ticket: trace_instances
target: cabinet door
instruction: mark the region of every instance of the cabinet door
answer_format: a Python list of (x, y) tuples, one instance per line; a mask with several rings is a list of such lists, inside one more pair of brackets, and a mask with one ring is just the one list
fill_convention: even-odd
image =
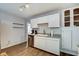
[(48, 27), (60, 27), (60, 16), (58, 12), (57, 14), (51, 15), (48, 17)]
[(73, 51), (77, 51), (78, 50), (79, 40), (79, 28), (75, 28), (73, 29), (72, 38), (72, 49)]
[(38, 24), (48, 23), (48, 18), (47, 20), (48, 16), (44, 16), (39, 18), (38, 19)]
[(60, 43), (59, 45), (59, 38), (58, 40), (52, 39), (54, 38), (48, 39), (47, 37), (46, 42), (46, 50), (49, 52), (59, 55), (60, 54), (59, 51), (60, 53), (59, 47)]
[(62, 32), (62, 48), (66, 49), (71, 50), (71, 35), (72, 31), (71, 30), (67, 30), (65, 28)]
[(37, 48), (45, 50), (45, 39), (40, 37), (40, 38), (35, 39), (34, 42), (34, 47), (38, 47)]
[(32, 28), (38, 28), (37, 21), (38, 23), (37, 19), (33, 19), (32, 18), (31, 23)]

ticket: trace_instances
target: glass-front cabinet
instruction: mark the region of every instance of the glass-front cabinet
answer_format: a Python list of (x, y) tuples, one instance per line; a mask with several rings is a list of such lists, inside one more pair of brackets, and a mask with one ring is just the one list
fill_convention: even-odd
[(79, 7), (75, 7), (73, 8), (66, 9), (62, 12), (64, 13), (63, 16), (64, 14), (63, 21), (63, 26), (66, 27), (76, 26), (77, 28), (79, 25)]
[(70, 10), (66, 10), (65, 12), (64, 10), (64, 25), (65, 27), (69, 27), (70, 25)]
[(74, 26), (79, 26), (79, 8), (76, 8), (73, 10), (73, 14)]
[[(62, 12), (62, 27), (63, 25), (62, 30), (62, 45), (61, 50), (67, 53), (68, 52), (70, 52), (74, 54), (75, 55), (77, 55), (79, 42), (79, 6), (75, 7), (69, 8), (68, 9), (64, 9)], [(67, 38), (67, 36), (68, 36), (68, 37)]]

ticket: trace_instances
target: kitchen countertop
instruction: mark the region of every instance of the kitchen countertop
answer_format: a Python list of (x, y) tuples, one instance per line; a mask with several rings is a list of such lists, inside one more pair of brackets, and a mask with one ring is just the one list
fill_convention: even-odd
[(61, 35), (57, 34), (52, 36), (54, 37), (52, 38), (61, 38)]
[(59, 36), (55, 36), (51, 37), (50, 36), (46, 36), (46, 37), (51, 38), (61, 38)]
[(36, 34), (27, 34), (30, 35), (34, 36)]
[(61, 38), (57, 37), (53, 37), (47, 36), (38, 36), (38, 38), (43, 38), (41, 39), (45, 38), (51, 40), (59, 41)]
[(49, 36), (39, 36), (39, 35), (37, 36), (42, 37), (53, 38), (61, 38), (61, 35), (57, 34), (54, 34), (53, 37)]

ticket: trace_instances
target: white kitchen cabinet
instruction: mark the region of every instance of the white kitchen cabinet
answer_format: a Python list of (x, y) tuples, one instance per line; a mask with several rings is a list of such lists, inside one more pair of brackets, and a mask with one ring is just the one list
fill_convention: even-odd
[(54, 38), (41, 37), (36, 37), (35, 35), (34, 40), (34, 47), (47, 51), (51, 53), (53, 53), (59, 55), (60, 55), (60, 39)]
[(32, 28), (38, 28), (37, 22), (39, 21), (37, 19), (33, 19), (32, 18), (31, 23)]
[(54, 38), (47, 38), (46, 41), (46, 51), (48, 51), (55, 54), (60, 55), (60, 48), (59, 50), (60, 46), (60, 45), (59, 41), (61, 40)]
[(74, 27), (76, 28), (73, 29), (72, 36), (72, 49), (73, 51), (77, 51), (78, 50), (79, 40), (79, 28)]
[(31, 24), (32, 28), (38, 28), (38, 24), (41, 24), (48, 23), (48, 21), (47, 16), (42, 16), (44, 17), (34, 18), (36, 19), (31, 19)]
[(72, 11), (71, 10), (73, 9), (69, 8), (67, 9), (62, 10), (62, 27), (71, 27), (72, 25), (72, 19), (71, 21), (72, 17)]
[(60, 14), (58, 13), (51, 15), (48, 16), (48, 27), (60, 27)]
[(43, 16), (38, 18), (38, 23), (36, 24), (41, 24), (48, 23), (48, 16)]
[(35, 47), (45, 50), (45, 38), (41, 37), (38, 37), (38, 38), (34, 40), (34, 47)]
[(67, 29), (63, 29), (62, 32), (62, 48), (64, 49), (71, 50), (71, 45), (72, 43), (71, 44), (72, 40), (71, 42), (72, 37), (71, 39), (72, 35), (72, 30)]
[[(77, 51), (77, 45), (79, 45), (79, 11), (78, 13), (79, 9), (79, 6), (75, 6), (77, 7), (67, 8), (69, 9), (64, 9), (62, 12), (62, 30), (63, 28), (62, 33), (62, 47), (63, 49), (68, 51), (68, 49), (71, 53), (72, 51), (76, 53)], [(71, 29), (71, 30), (70, 31), (70, 29)], [(71, 34), (70, 35), (70, 33), (71, 33)]]
[(50, 15), (40, 17), (35, 19), (31, 19), (31, 24), (32, 28), (38, 28), (38, 24), (43, 24), (47, 23), (48, 25), (48, 27), (60, 27), (60, 14), (58, 13)]
[(74, 7), (70, 8), (69, 8), (62, 10), (62, 26), (65, 27), (79, 27), (79, 11), (78, 13), (79, 9), (79, 6)]

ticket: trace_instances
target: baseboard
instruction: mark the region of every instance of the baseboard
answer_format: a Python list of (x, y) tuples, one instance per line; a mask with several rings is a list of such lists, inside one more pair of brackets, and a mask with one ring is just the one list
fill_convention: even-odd
[(76, 56), (79, 54), (75, 51), (68, 50), (64, 49), (61, 49), (61, 53), (62, 52), (69, 54)]
[(14, 46), (21, 44), (26, 43), (26, 41), (22, 42), (16, 44), (10, 45), (6, 47), (2, 47), (1, 50), (4, 49)]
[(53, 53), (40, 49), (36, 47), (31, 47), (37, 49), (38, 49), (47, 53), (51, 54), (55, 56), (60, 56), (58, 55)]

